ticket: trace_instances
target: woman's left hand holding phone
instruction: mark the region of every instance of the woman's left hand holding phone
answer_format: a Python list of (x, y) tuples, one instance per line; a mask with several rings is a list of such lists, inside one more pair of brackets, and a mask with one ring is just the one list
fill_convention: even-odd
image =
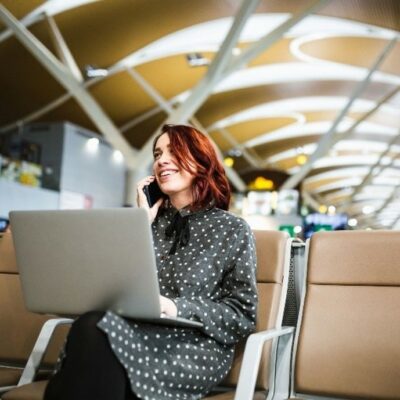
[(138, 207), (145, 208), (148, 213), (150, 223), (153, 222), (158, 212), (159, 208), (163, 202), (163, 198), (160, 198), (151, 208), (149, 205), (145, 194), (143, 188), (151, 183), (155, 180), (155, 176), (151, 175), (146, 177), (138, 182), (137, 187), (137, 201)]

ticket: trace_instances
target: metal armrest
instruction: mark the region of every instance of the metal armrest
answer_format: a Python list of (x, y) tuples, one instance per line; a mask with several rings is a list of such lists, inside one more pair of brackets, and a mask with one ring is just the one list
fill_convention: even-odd
[(294, 327), (286, 327), (279, 329), (274, 329), (260, 332), (250, 335), (247, 340), (246, 344), (237, 387), (234, 400), (246, 400), (253, 399), (254, 392), (263, 346), (265, 342), (286, 335), (293, 335), (294, 331)]
[(51, 338), (55, 329), (59, 325), (70, 324), (75, 320), (64, 318), (57, 318), (53, 319), (49, 319), (44, 323), (27, 362), (20, 379), (17, 386), (19, 386), (33, 382), (45, 353), (49, 344)]

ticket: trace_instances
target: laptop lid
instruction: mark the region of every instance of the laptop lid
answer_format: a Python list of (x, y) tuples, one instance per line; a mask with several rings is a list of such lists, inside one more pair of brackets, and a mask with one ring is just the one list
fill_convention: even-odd
[(35, 211), (15, 211), (10, 213), (10, 217), (18, 265), (26, 307), (33, 312), (67, 315), (78, 315), (91, 310), (112, 310), (123, 316), (145, 319), (160, 318), (159, 290), (151, 230), (145, 209), (118, 209)]

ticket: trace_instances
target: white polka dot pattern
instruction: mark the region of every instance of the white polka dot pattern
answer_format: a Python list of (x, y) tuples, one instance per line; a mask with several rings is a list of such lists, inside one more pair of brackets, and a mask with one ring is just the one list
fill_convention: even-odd
[(127, 321), (108, 311), (98, 325), (108, 336), (112, 349), (126, 370), (133, 390), (140, 398), (157, 400), (174, 399), (197, 399), (203, 397), (224, 378), (230, 368), (233, 356), (233, 345), (253, 330), (255, 326), (257, 299), (255, 271), (256, 263), (254, 240), (251, 230), (245, 221), (227, 212), (214, 208), (193, 213), (182, 209), (180, 214), (189, 215), (190, 241), (185, 247), (178, 247), (175, 254), (169, 255), (173, 240), (165, 238), (165, 230), (176, 211), (170, 208), (161, 212), (152, 226), (161, 294), (175, 301), (179, 316), (203, 322), (203, 329), (174, 328)]

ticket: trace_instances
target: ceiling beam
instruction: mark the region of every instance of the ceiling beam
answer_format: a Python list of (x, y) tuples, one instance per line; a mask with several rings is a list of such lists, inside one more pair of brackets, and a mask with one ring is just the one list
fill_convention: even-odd
[[(228, 67), (229, 71), (234, 72), (234, 68), (239, 68), (243, 66), (259, 54), (264, 51), (283, 35), (286, 31), (308, 15), (326, 4), (329, 0), (314, 0), (310, 6), (302, 12), (295, 15), (273, 31), (262, 38), (253, 45), (248, 47), (240, 56), (234, 58), (234, 60)], [(33, 112), (14, 122), (0, 128), (0, 134), (8, 132), (18, 128), (21, 124), (25, 124), (38, 118), (66, 102), (71, 96), (68, 92), (59, 98), (51, 102), (42, 108)], [(119, 128), (122, 133), (146, 119), (151, 117), (161, 111), (161, 107), (158, 106), (133, 119)], [(104, 78), (99, 77), (84, 82), (83, 84), (86, 89)], [(109, 70), (111, 74), (119, 72), (111, 67)], [(175, 104), (175, 97), (167, 101), (171, 104)], [(226, 75), (232, 72), (223, 72)], [(41, 19), (43, 14), (38, 14)], [(270, 35), (274, 35), (273, 41)], [(99, 1), (97, 0), (85, 0), (88, 1)]]
[(337, 128), (350, 109), (354, 102), (366, 88), (373, 74), (383, 62), (397, 42), (399, 36), (395, 36), (384, 48), (371, 67), (363, 81), (360, 81), (356, 86), (347, 103), (337, 116), (330, 129), (322, 137), (319, 141), (316, 149), (305, 164), (301, 166), (299, 171), (286, 180), (286, 182), (282, 185), (282, 189), (291, 189), (297, 186), (307, 175), (312, 169), (315, 162), (322, 157), (328, 152), (335, 141), (335, 137)]
[(309, 15), (326, 5), (331, 0), (313, 0), (310, 5), (302, 11), (297, 13), (253, 44), (247, 48), (237, 57), (233, 58), (231, 62), (224, 73), (225, 77), (236, 71), (244, 67), (252, 60), (274, 44), (290, 29), (299, 22)]
[(187, 100), (171, 114), (168, 119), (177, 123), (184, 123), (196, 112), (209, 96), (216, 85), (225, 75), (224, 71), (232, 58), (232, 50), (239, 40), (240, 35), (250, 15), (254, 12), (260, 1), (261, 0), (243, 0), (240, 8), (233, 22), (231, 27), (220, 48), (209, 67), (205, 76), (196, 86), (191, 92)]
[(398, 186), (394, 188), (392, 193), (379, 208), (375, 212), (375, 216), (378, 217), (386, 208), (391, 202), (397, 198), (400, 192), (400, 187)]
[[(305, 11), (295, 15), (283, 24), (266, 35), (256, 43), (239, 56), (232, 58), (231, 51), (240, 35), (240, 31), (243, 27), (252, 10), (257, 6), (257, 1), (252, 2), (243, 0), (241, 9), (237, 15), (230, 31), (224, 41), (219, 52), (212, 62), (206, 75), (189, 95), (189, 98), (168, 117), (165, 123), (183, 123), (193, 115), (197, 110), (206, 100), (216, 85), (221, 79), (226, 77), (245, 65), (252, 59), (264, 51), (282, 37), (285, 32), (318, 8), (326, 4), (329, 0), (314, 0), (310, 6)], [(148, 140), (141, 150), (138, 157), (137, 165), (147, 165), (151, 159), (151, 145), (154, 138), (158, 131), (158, 129)], [(214, 62), (220, 64), (213, 68)]]
[(380, 215), (384, 212), (387, 206), (399, 197), (400, 191), (400, 186), (395, 186), (390, 196), (383, 202), (379, 208), (375, 210), (372, 214), (368, 215), (365, 215), (364, 221), (366, 221), (363, 223), (369, 223), (368, 221), (372, 220), (373, 219), (375, 220), (375, 224), (379, 224), (382, 225), (379, 221), (378, 219)]
[(381, 153), (378, 159), (370, 168), (368, 172), (364, 177), (359, 185), (356, 186), (353, 192), (350, 197), (346, 202), (341, 204), (338, 211), (345, 211), (346, 207), (351, 203), (355, 196), (361, 192), (363, 188), (369, 184), (373, 178), (379, 175), (382, 171), (391, 166), (392, 166), (396, 158), (393, 158), (390, 164), (385, 165), (381, 165), (383, 158), (387, 156), (387, 154), (391, 151), (391, 147), (396, 144), (400, 137), (400, 128), (398, 134), (394, 137), (392, 139), (388, 144), (386, 150)]
[(139, 85), (160, 107), (162, 109), (170, 115), (173, 111), (173, 107), (147, 80), (143, 78), (141, 74), (140, 74), (133, 68), (126, 68), (127, 72), (135, 82), (139, 84)]
[[(62, 0), (52, 0), (51, 2), (49, 1), (45, 2), (24, 17), (19, 22), (26, 27), (28, 27), (39, 21), (43, 19), (44, 13), (51, 15), (55, 15), (69, 10), (98, 0), (72, 0), (68, 1)], [(15, 32), (9, 28), (0, 32), (0, 43), (5, 40), (12, 36)]]
[[(232, 50), (238, 40), (247, 20), (258, 4), (260, 0), (243, 0), (240, 8), (233, 22), (231, 27), (220, 48), (210, 65), (207, 72), (194, 89), (190, 93), (188, 98), (170, 114), (164, 123), (173, 123), (177, 124), (186, 122), (206, 100), (216, 85), (222, 77), (225, 68), (229, 62), (232, 56)], [(152, 155), (151, 156), (152, 143), (159, 130), (158, 128), (149, 138), (140, 151), (137, 159), (136, 166), (141, 167), (147, 166), (150, 162)]]
[(0, 18), (7, 27), (12, 30), (17, 38), (24, 46), (63, 87), (71, 93), (98, 129), (112, 146), (123, 154), (126, 165), (130, 165), (134, 164), (136, 159), (134, 151), (115, 125), (98, 104), (93, 97), (76, 79), (66, 67), (32, 34), (0, 3)]
[(227, 128), (219, 128), (216, 132), (220, 132), (223, 137), (227, 140), (232, 147), (236, 149), (239, 149), (242, 154), (242, 155), (250, 165), (256, 168), (262, 168), (266, 166), (266, 164), (261, 158), (257, 158), (250, 154), (250, 153), (247, 148), (238, 142), (228, 130)]
[(399, 224), (400, 218), (400, 214), (399, 217), (395, 219), (395, 220), (390, 227), (390, 229), (394, 229), (397, 224), (398, 222)]
[(344, 139), (350, 135), (360, 124), (366, 120), (378, 110), (381, 106), (387, 102), (396, 95), (400, 90), (400, 86), (397, 86), (386, 95), (372, 108), (353, 123), (346, 131), (338, 133), (335, 136), (334, 144)]
[(83, 83), (84, 79), (78, 66), (73, 56), (62, 35), (55, 21), (51, 15), (45, 13), (45, 18), (47, 22), (49, 27), (52, 40), (60, 59), (66, 67), (67, 67), (78, 82)]

